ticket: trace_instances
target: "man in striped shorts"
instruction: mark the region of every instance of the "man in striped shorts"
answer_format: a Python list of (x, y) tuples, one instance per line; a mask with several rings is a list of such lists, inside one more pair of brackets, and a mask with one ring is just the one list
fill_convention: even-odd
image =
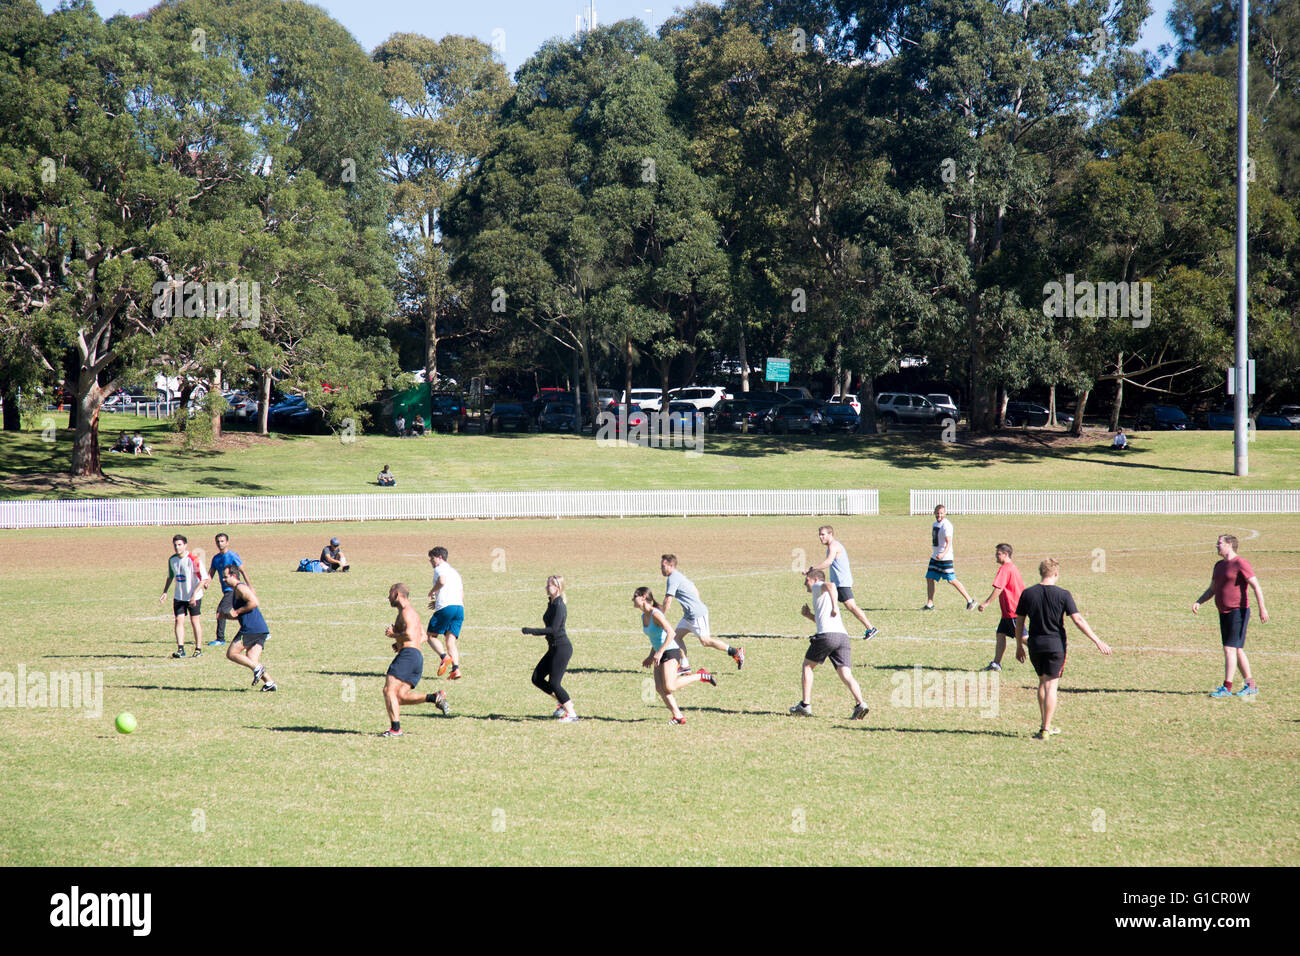
[(935, 521), (932, 527), (932, 554), (926, 574), (927, 586), (927, 601), (921, 610), (929, 611), (934, 609), (935, 581), (947, 581), (955, 587), (966, 601), (966, 610), (974, 610), (976, 603), (955, 575), (953, 551), (953, 525), (946, 517), (946, 507), (941, 503), (935, 507)]

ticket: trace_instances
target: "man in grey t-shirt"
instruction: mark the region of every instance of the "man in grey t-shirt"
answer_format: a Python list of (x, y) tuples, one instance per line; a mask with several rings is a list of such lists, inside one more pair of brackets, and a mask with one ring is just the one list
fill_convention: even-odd
[[(677, 557), (673, 554), (663, 554), (661, 558), (661, 572), (667, 579), (665, 586), (666, 594), (663, 604), (663, 614), (667, 617), (671, 603), (675, 599), (681, 604), (683, 616), (676, 626), (675, 640), (685, 653), (684, 634), (695, 633), (703, 645), (725, 651), (737, 664), (738, 669), (743, 667), (745, 657), (743, 648), (734, 648), (722, 641), (712, 637), (709, 629), (708, 610), (702, 601), (694, 584), (677, 569)], [(681, 672), (689, 670), (688, 661), (684, 658), (679, 664)]]

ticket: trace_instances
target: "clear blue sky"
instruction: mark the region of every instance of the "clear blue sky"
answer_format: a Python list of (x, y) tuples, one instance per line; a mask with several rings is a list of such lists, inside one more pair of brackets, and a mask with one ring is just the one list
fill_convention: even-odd
[[(496, 40), (504, 45), (503, 60), (511, 74), (546, 40), (557, 36), (568, 37), (575, 33), (575, 17), (585, 16), (589, 5), (583, 0), (474, 0), (419, 2), (408, 0), (325, 0), (316, 3), (347, 28), (368, 52), (396, 32), (413, 32), (437, 39), (452, 33), (476, 37), (489, 44)], [(668, 3), (661, 0), (606, 0), (594, 3), (597, 26), (635, 17), (641, 19), (653, 32), (684, 3)], [(1151, 0), (1154, 12), (1145, 25), (1140, 46), (1151, 51), (1172, 39), (1165, 21), (1173, 0)], [(157, 0), (100, 0), (95, 7), (105, 19), (119, 12), (133, 15), (152, 8)], [(56, 9), (59, 0), (39, 0), (46, 11)]]

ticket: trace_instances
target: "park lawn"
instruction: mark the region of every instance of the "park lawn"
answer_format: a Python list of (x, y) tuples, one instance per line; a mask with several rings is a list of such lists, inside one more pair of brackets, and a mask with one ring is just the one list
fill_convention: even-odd
[[(100, 717), (69, 709), (6, 708), (0, 726), (6, 787), (0, 790), (0, 865), (289, 864), (778, 864), (1295, 865), (1300, 862), (1296, 762), (1300, 755), (1300, 515), (1237, 516), (957, 518), (957, 572), (976, 598), (988, 596), (994, 544), (1011, 540), (1028, 581), (1039, 558), (1055, 554), (1086, 618), (1116, 652), (1106, 659), (1074, 630), (1056, 722), (1065, 733), (1043, 744), (1028, 738), (1037, 725), (1033, 670), (1010, 659), (993, 698), (916, 707), (902, 692), (916, 679), (966, 675), (990, 660), (995, 614), (965, 612), (951, 587), (942, 585), (935, 612), (922, 613), (929, 518), (834, 518), (854, 564), (856, 593), (881, 635), (853, 642), (855, 669), (872, 710), (863, 722), (849, 722), (850, 698), (831, 671), (818, 669), (811, 720), (789, 716), (809, 624), (797, 615), (806, 595), (794, 569), (820, 557), (815, 518), (480, 521), (234, 527), (232, 545), (245, 559), (273, 630), (264, 659), (282, 689), (273, 695), (250, 690), (248, 673), (209, 648), (200, 660), (171, 661), (170, 610), (158, 603), (174, 529), (209, 549), (213, 528), (0, 531), (0, 672), (95, 671), (104, 683)], [(430, 574), (425, 552), (444, 544), (467, 583), (463, 681), (436, 680), (429, 662), (419, 690), (447, 689), (453, 717), (419, 705), (404, 711), (405, 739), (382, 740), (388, 585), (402, 579), (423, 596)], [(691, 646), (692, 663), (717, 670), (720, 686), (692, 685), (678, 693), (689, 724), (672, 728), (639, 663), (648, 650), (629, 597), (641, 583), (663, 592), (657, 555), (673, 550), (709, 605), (714, 632), (748, 649), (743, 672), (717, 652)], [(1210, 700), (1223, 666), (1214, 612), (1192, 617), (1189, 606), (1208, 582), (1216, 533), (1237, 533), (1264, 586), (1272, 621), (1251, 621), (1248, 647), (1262, 693), (1255, 700)], [(545, 641), (518, 632), (540, 622), (546, 573), (567, 575), (574, 656), (566, 683), (583, 720), (564, 726), (548, 719), (554, 705), (527, 682)], [(296, 575), (291, 569), (337, 532), (356, 569), (347, 575)], [(131, 737), (113, 733), (113, 716), (130, 710), (140, 725)], [(216, 593), (205, 599), (205, 640), (211, 637)]]
[[(561, 489), (672, 488), (728, 489), (879, 488), (882, 513), (906, 514), (909, 488), (993, 488), (1169, 490), (1204, 489), (1269, 489), (1296, 486), (1300, 470), (1300, 432), (1258, 432), (1250, 447), (1250, 476), (1232, 477), (1232, 432), (1142, 432), (1133, 436), (1133, 449), (1120, 455), (1109, 450), (1109, 435), (1094, 430), (1075, 441), (1058, 430), (1028, 429), (993, 438), (945, 443), (938, 431), (904, 430), (885, 435), (832, 437), (707, 434), (698, 457), (678, 449), (600, 446), (590, 437), (551, 435), (435, 435), (418, 439), (274, 434), (264, 439), (247, 431), (231, 431), (216, 448), (186, 451), (165, 422), (124, 415), (105, 415), (101, 429), (104, 470), (111, 480), (71, 484), (64, 474), (70, 462), (72, 433), (58, 428), (48, 442), (40, 430), (0, 434), (0, 476), (0, 498), (174, 497), (360, 493), (385, 493), (374, 481), (383, 464), (391, 465), (401, 491), (452, 491)], [(116, 455), (107, 452), (119, 430), (141, 428), (154, 448), (153, 458)]]

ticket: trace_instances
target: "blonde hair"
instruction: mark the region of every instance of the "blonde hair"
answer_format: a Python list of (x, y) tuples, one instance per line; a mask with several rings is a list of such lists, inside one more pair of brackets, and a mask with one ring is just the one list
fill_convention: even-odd
[(1049, 558), (1040, 562), (1039, 568), (1040, 578), (1045, 578), (1059, 573), (1059, 562), (1053, 558)]
[(565, 580), (563, 575), (553, 574), (547, 578), (547, 584), (554, 584), (558, 591), (557, 597), (563, 597), (565, 592)]

